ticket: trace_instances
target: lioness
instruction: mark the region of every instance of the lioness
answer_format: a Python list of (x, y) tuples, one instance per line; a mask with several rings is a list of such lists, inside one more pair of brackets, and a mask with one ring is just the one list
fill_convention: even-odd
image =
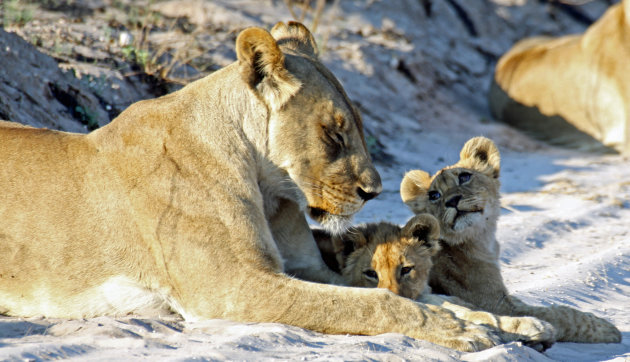
[(630, 48), (628, 44), (630, 37), (630, 0), (624, 0), (612, 7), (582, 34), (557, 37), (539, 37), (522, 40), (499, 59), (489, 95), (489, 103), (494, 117), (525, 130), (537, 137), (553, 143), (584, 149), (595, 150), (630, 152)]
[(499, 189), (500, 155), (496, 145), (489, 139), (477, 136), (466, 143), (460, 153), (460, 160), (455, 164), (444, 168), (432, 176), (421, 170), (409, 171), (402, 181), (400, 190), (402, 199), (414, 213), (429, 213), (439, 219), (441, 234), (441, 249), (433, 259), (434, 265), (430, 273), (429, 284), (434, 292), (458, 297), (479, 308), (497, 314), (516, 316), (533, 316), (551, 323), (556, 328), (558, 341), (595, 343), (606, 342), (621, 342), (620, 331), (610, 323), (589, 313), (581, 312), (565, 306), (540, 307), (527, 305), (514, 296), (509, 295), (501, 277), (499, 261), (499, 245), (495, 236), (496, 226), (500, 211)]
[(85, 135), (1, 124), (0, 135), (0, 311), (8, 315), (80, 318), (101, 315), (122, 315), (165, 304), (189, 320), (224, 318), (240, 321), (279, 322), (327, 333), (373, 334), (396, 332), (461, 350), (476, 350), (492, 346), (501, 341), (492, 330), (461, 321), (440, 307), (422, 305), (381, 290), (342, 287), (309, 282), (290, 277), (285, 272), (312, 281), (339, 282), (341, 278), (323, 264), (303, 211), (330, 229), (339, 231), (366, 201), (381, 192), (380, 177), (371, 163), (363, 135), (361, 120), (336, 78), (317, 60), (317, 47), (310, 32), (301, 23), (277, 24), (270, 33), (260, 27), (243, 30), (235, 41), (238, 61), (165, 97), (134, 103), (107, 126)]
[(420, 214), (411, 218), (404, 227), (386, 222), (363, 224), (358, 225), (341, 234), (333, 235), (324, 229), (313, 229), (313, 233), (322, 255), (327, 257), (329, 266), (341, 273), (346, 283), (351, 286), (385, 288), (398, 295), (443, 307), (455, 313), (457, 317), (474, 323), (490, 325), (498, 329), (505, 341), (524, 341), (530, 346), (539, 350), (548, 347), (554, 342), (555, 330), (551, 325), (531, 317), (514, 317), (498, 316), (487, 312), (472, 310), (473, 306), (466, 303), (458, 298), (432, 294), (428, 285), (429, 273), (433, 264), (432, 257), (440, 250), (439, 239), (439, 222), (431, 214)]

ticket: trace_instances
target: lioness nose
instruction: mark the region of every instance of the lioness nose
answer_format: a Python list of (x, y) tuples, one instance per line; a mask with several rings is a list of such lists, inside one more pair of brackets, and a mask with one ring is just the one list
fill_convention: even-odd
[(368, 201), (374, 198), (379, 195), (380, 192), (376, 192), (372, 191), (373, 192), (366, 191), (360, 187), (357, 187), (357, 192), (360, 198), (364, 200), (364, 201)]
[(382, 185), (381, 181), (380, 176), (376, 170), (372, 167), (368, 167), (364, 169), (359, 178), (359, 184), (356, 190), (357, 193), (360, 198), (365, 201), (371, 200), (380, 194), (382, 190)]
[(461, 195), (456, 195), (448, 200), (445, 205), (448, 207), (452, 207), (453, 208), (457, 207), (458, 204), (462, 197)]

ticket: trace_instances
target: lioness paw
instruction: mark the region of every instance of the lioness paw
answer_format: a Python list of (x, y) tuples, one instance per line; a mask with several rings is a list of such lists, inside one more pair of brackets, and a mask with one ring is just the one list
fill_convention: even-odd
[(472, 352), (484, 350), (496, 346), (505, 342), (498, 332), (494, 329), (486, 326), (470, 324), (465, 329), (464, 334), (456, 339), (460, 348), (452, 347), (462, 351)]

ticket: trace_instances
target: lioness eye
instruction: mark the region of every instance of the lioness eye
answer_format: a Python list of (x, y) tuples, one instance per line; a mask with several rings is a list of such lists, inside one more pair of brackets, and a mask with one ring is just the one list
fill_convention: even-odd
[(376, 272), (375, 271), (370, 269), (371, 270), (366, 270), (362, 273), (366, 276), (371, 279), (378, 280), (378, 276)]
[(470, 173), (466, 172), (463, 172), (459, 174), (459, 184), (461, 185), (469, 181), (472, 175)]
[(406, 266), (408, 267), (403, 267), (400, 272), (401, 276), (407, 275), (408, 274), (412, 271), (414, 267), (412, 266)]
[(430, 202), (431, 201), (435, 201), (439, 199), (440, 199), (441, 195), (440, 192), (436, 191), (430, 191), (428, 194)]
[(335, 133), (335, 136), (338, 143), (343, 147), (345, 146), (345, 142), (343, 136), (339, 133)]

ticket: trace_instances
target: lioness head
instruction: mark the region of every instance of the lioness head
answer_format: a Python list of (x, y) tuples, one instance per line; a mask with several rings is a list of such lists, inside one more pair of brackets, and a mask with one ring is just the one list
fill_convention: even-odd
[(364, 138), (361, 119), (338, 81), (318, 60), (317, 46), (310, 32), (302, 24), (290, 22), (286, 25), (280, 22), (271, 30), (271, 34), (260, 28), (251, 28), (242, 32), (237, 39), (237, 53), (241, 76), (258, 98), (266, 104), (268, 109), (268, 156), (274, 165), (285, 171), (305, 196), (310, 216), (330, 230), (341, 231), (364, 203), (379, 194), (382, 188), (379, 175), (372, 164)]
[(431, 177), (427, 172), (416, 170), (408, 172), (403, 179), (400, 190), (402, 199), (415, 213), (428, 213), (435, 216), (440, 221), (441, 238), (446, 242), (452, 245), (456, 245), (473, 236), (494, 231), (487, 228), (495, 226), (500, 210), (499, 190), (500, 154), (494, 143), (489, 139), (482, 137), (477, 137), (469, 140), (460, 151), (460, 159), (456, 164), (444, 168)]
[(314, 229), (314, 235), (323, 256), (332, 251), (337, 255), (340, 270), (347, 284), (351, 286), (386, 288), (396, 294), (409, 298), (416, 299), (427, 289), (427, 284), (432, 263), (431, 258), (439, 249), (439, 225), (437, 220), (429, 214), (420, 214), (410, 219), (404, 227), (385, 222), (359, 225), (351, 228), (343, 234), (332, 236), (324, 231)]

